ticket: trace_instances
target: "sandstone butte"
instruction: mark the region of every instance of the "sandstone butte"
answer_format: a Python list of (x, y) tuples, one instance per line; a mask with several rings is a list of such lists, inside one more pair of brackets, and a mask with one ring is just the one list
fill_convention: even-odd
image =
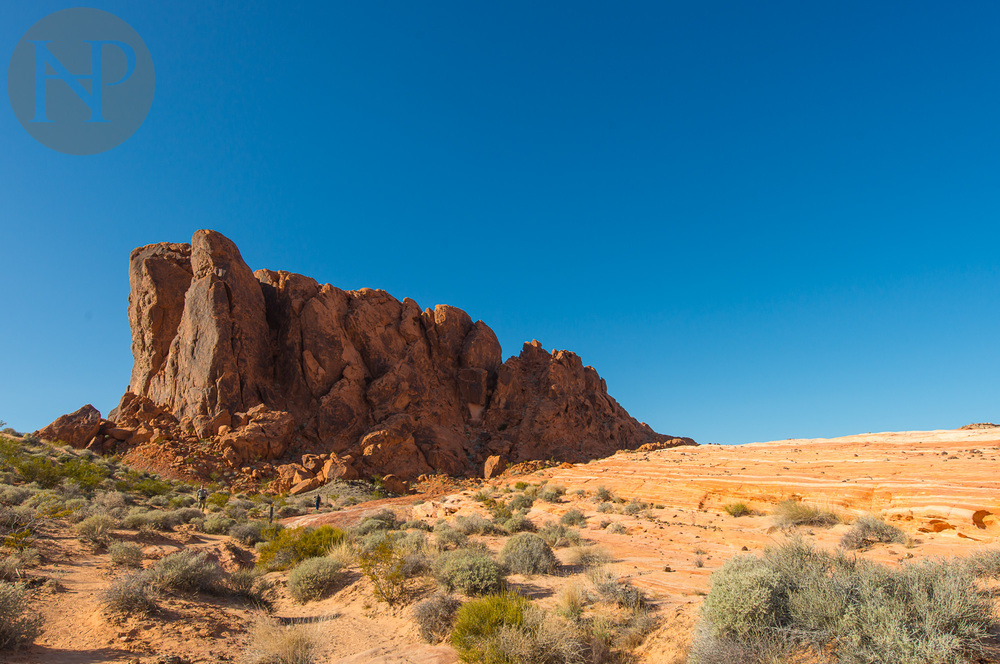
[(189, 244), (156, 243), (135, 249), (130, 255), (128, 308), (134, 363), (128, 390), (106, 420), (89, 404), (36, 432), (37, 436), (99, 451), (122, 453), (130, 464), (193, 479), (226, 479), (233, 487), (253, 487), (272, 480), (271, 490), (303, 493), (332, 480), (384, 475), (389, 489), (401, 492), (422, 475), (493, 476), (516, 462), (543, 459), (578, 463), (626, 449), (695, 445), (693, 440), (662, 435), (634, 419), (608, 393), (604, 380), (571, 351), (545, 351), (537, 341), (525, 343), (519, 355), (502, 362), (501, 347), (492, 329), (454, 306), (440, 305), (423, 310), (409, 297), (399, 301), (383, 290), (346, 291), (298, 274), (263, 269), (252, 272), (234, 243), (216, 231), (198, 230)]

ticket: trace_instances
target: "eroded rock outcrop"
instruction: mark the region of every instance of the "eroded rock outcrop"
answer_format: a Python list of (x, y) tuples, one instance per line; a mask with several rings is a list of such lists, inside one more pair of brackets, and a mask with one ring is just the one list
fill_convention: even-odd
[[(501, 346), (491, 328), (460, 309), (445, 304), (423, 310), (411, 299), (398, 300), (382, 290), (345, 291), (298, 274), (268, 270), (251, 271), (232, 242), (217, 232), (197, 230), (190, 245), (158, 243), (131, 252), (129, 312), (135, 362), (129, 389), (109, 418), (131, 433), (125, 444), (200, 444), (210, 456), (222, 460), (236, 473), (277, 473), (282, 488), (337, 476), (392, 475), (406, 482), (422, 474), (482, 475), (486, 459), (496, 455), (508, 462), (549, 458), (577, 462), (646, 444), (689, 444), (693, 441), (661, 435), (634, 419), (611, 397), (598, 373), (569, 351), (546, 352), (537, 341), (525, 344), (519, 355), (502, 362)], [(308, 474), (278, 473), (269, 465), (270, 460), (316, 454)], [(198, 459), (184, 458), (184, 464), (197, 467)]]

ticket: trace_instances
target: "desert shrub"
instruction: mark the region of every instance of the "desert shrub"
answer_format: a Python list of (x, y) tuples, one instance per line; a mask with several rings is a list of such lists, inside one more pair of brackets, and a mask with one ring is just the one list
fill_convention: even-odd
[(171, 485), (167, 482), (161, 480), (147, 473), (141, 473), (136, 471), (128, 470), (120, 475), (118, 480), (115, 483), (115, 487), (118, 491), (139, 493), (149, 498), (170, 493), (171, 489)]
[(342, 530), (326, 525), (316, 528), (299, 528), (283, 529), (261, 547), (257, 566), (270, 571), (286, 569), (307, 558), (323, 556), (327, 554), (333, 545), (345, 540), (347, 534)]
[(872, 516), (862, 516), (856, 520), (850, 529), (841, 537), (840, 546), (845, 549), (854, 550), (865, 548), (877, 543), (896, 543), (905, 544), (908, 540), (906, 534), (900, 529)]
[(404, 522), (400, 526), (400, 530), (410, 530), (414, 529), (426, 531), (430, 531), (433, 529), (431, 525), (424, 521), (418, 519)]
[(586, 520), (582, 512), (576, 509), (570, 509), (560, 517), (560, 523), (569, 526), (578, 526), (584, 524)]
[(490, 521), (478, 515), (471, 515), (469, 516), (462, 516), (456, 517), (454, 524), (455, 529), (467, 536), (473, 534), (484, 535), (491, 534), (497, 531), (497, 527)]
[(88, 517), (75, 525), (75, 530), (80, 539), (97, 544), (102, 544), (106, 542), (112, 530), (116, 525), (115, 520), (109, 516), (101, 514)]
[(596, 508), (599, 513), (609, 513), (613, 511), (613, 507), (612, 503), (608, 502), (601, 502)]
[(600, 503), (613, 501), (614, 499), (612, 492), (602, 485), (598, 487), (595, 491), (594, 499)]
[(784, 500), (776, 505), (772, 515), (775, 525), (781, 528), (788, 528), (801, 525), (818, 526), (832, 526), (839, 522), (839, 518), (834, 514), (817, 506), (799, 502), (794, 500)]
[(215, 594), (220, 591), (223, 572), (220, 566), (209, 558), (206, 553), (183, 550), (160, 558), (149, 570), (151, 583), (160, 590), (187, 592), (201, 591)]
[(37, 549), (31, 548), (27, 548), (22, 550), (14, 552), (6, 552), (0, 559), (0, 580), (9, 581), (20, 581), (24, 576), (24, 570), (31, 567), (37, 566), (41, 561), (40, 555)]
[(5, 486), (0, 489), (0, 504), (8, 506), (17, 506), (22, 504), (33, 492), (27, 488), (16, 486)]
[(418, 626), (421, 637), (429, 643), (436, 643), (446, 638), (452, 628), (456, 613), (463, 603), (452, 595), (439, 591), (427, 599), (417, 604), (413, 609), (414, 618)]
[(240, 569), (225, 578), (225, 589), (231, 594), (242, 599), (259, 608), (270, 609), (274, 594), (274, 584), (252, 569)]
[(528, 599), (513, 593), (491, 594), (484, 597), (467, 603), (458, 610), (450, 640), (464, 662), (473, 662), (486, 661), (487, 641), (505, 627), (520, 627), (524, 622), (524, 615), (528, 607)]
[(980, 578), (996, 579), (1000, 578), (1000, 549), (987, 549), (983, 548), (975, 551), (960, 561), (973, 576)]
[(141, 548), (134, 544), (125, 542), (112, 542), (109, 547), (108, 550), (112, 563), (119, 566), (138, 568), (142, 566), (143, 555)]
[(232, 538), (248, 546), (252, 546), (257, 543), (267, 540), (266, 531), (268, 527), (268, 523), (261, 521), (249, 521), (245, 523), (233, 525), (228, 532)]
[(528, 510), (533, 506), (534, 502), (533, 498), (523, 494), (516, 495), (509, 501), (508, 506), (511, 510)]
[(223, 534), (228, 533), (231, 528), (237, 524), (234, 520), (224, 516), (212, 516), (205, 519), (202, 526), (203, 532), (210, 534)]
[(140, 528), (149, 529), (164, 532), (171, 531), (176, 523), (172, 514), (169, 512), (161, 510), (152, 510), (142, 515)]
[(467, 544), (467, 538), (465, 534), (442, 521), (435, 525), (433, 530), (436, 544), (442, 550), (461, 548)]
[(572, 583), (565, 586), (560, 590), (557, 601), (556, 612), (567, 618), (573, 619), (577, 619), (581, 616), (584, 607), (587, 602), (587, 594), (580, 584), (576, 583)]
[(206, 505), (214, 511), (222, 510), (226, 506), (230, 499), (230, 494), (220, 491), (215, 492), (210, 494), (206, 501)]
[(533, 574), (551, 574), (557, 566), (558, 562), (550, 546), (538, 535), (531, 533), (520, 533), (513, 536), (506, 542), (499, 555), (500, 563), (511, 572), (528, 575)]
[(606, 550), (598, 546), (575, 546), (570, 549), (569, 556), (569, 560), (570, 564), (590, 567), (607, 564), (611, 561), (611, 556)]
[(319, 661), (320, 635), (314, 625), (299, 625), (283, 626), (275, 619), (259, 613), (255, 618), (250, 630), (246, 653), (247, 664), (314, 664)]
[(174, 524), (184, 524), (196, 519), (203, 518), (203, 513), (198, 508), (184, 507), (165, 512), (170, 521)]
[(148, 505), (155, 507), (165, 507), (169, 505), (170, 499), (165, 495), (157, 495), (150, 498), (146, 501)]
[(301, 603), (321, 598), (326, 592), (339, 578), (341, 568), (339, 564), (330, 558), (322, 557), (313, 557), (305, 560), (298, 564), (290, 573), (288, 579), (288, 589), (294, 599)]
[(168, 506), (175, 509), (194, 506), (197, 501), (195, 497), (190, 495), (176, 495), (168, 499)]
[(32, 643), (41, 632), (42, 618), (31, 607), (29, 602), (30, 596), (26, 587), (20, 584), (0, 582), (0, 650), (11, 650)]
[(362, 572), (372, 584), (374, 593), (376, 598), (389, 604), (393, 604), (403, 596), (406, 578), (404, 568), (404, 559), (400, 550), (396, 547), (394, 539), (389, 533), (384, 533), (378, 542), (358, 551), (358, 561)]
[(505, 583), (505, 575), (502, 568), (485, 551), (473, 549), (460, 549), (443, 553), (432, 563), (432, 573), (440, 584), (450, 591), (458, 589), (470, 595), (483, 595), (500, 590)]
[(551, 547), (564, 547), (581, 543), (581, 538), (578, 532), (562, 524), (548, 523), (538, 531), (538, 535), (548, 543)]
[(389, 510), (383, 509), (373, 515), (366, 517), (356, 526), (351, 531), (355, 537), (362, 537), (380, 531), (394, 530), (398, 528), (400, 524), (395, 514)]
[[(838, 662), (899, 664), (964, 662), (983, 654), (993, 625), (989, 597), (981, 594), (967, 565), (960, 562), (924, 560), (894, 569), (863, 560), (821, 552), (798, 540), (767, 551), (763, 557), (741, 556), (731, 559), (713, 575), (711, 589), (703, 605), (704, 627), (699, 638), (740, 644), (747, 652), (782, 650), (797, 652), (829, 650)], [(702, 653), (706, 649), (698, 643), (691, 652)]]
[(636, 499), (632, 499), (624, 506), (623, 511), (625, 514), (633, 516), (650, 509), (650, 504)]
[(558, 503), (563, 495), (567, 492), (564, 486), (553, 485), (551, 486), (546, 486), (538, 493), (538, 498), (543, 501), (553, 503)]
[(626, 534), (627, 530), (623, 524), (616, 522), (611, 524), (606, 528), (607, 532), (614, 534)]
[(728, 514), (736, 518), (751, 514), (751, 511), (745, 503), (741, 501), (727, 503), (722, 509)]
[(521, 513), (516, 513), (504, 522), (503, 525), (504, 530), (511, 534), (522, 532), (531, 532), (535, 530), (535, 525), (527, 516)]
[(129, 614), (139, 613), (144, 614), (149, 613), (155, 609), (156, 590), (152, 584), (148, 573), (136, 571), (117, 576), (99, 595), (99, 602), (104, 609), (112, 613)]

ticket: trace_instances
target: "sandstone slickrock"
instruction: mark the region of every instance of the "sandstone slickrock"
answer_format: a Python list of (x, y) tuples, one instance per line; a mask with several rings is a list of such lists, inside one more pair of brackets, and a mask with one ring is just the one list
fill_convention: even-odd
[(545, 351), (537, 340), (525, 344), (519, 355), (502, 362), (501, 346), (491, 328), (456, 307), (441, 305), (423, 310), (409, 297), (400, 301), (382, 290), (345, 291), (298, 274), (268, 270), (250, 271), (233, 242), (214, 231), (198, 230), (189, 244), (158, 243), (131, 252), (129, 311), (134, 361), (130, 387), (109, 419), (130, 433), (126, 445), (204, 442), (237, 473), (261, 472), (262, 463), (295, 454), (323, 455), (308, 461), (310, 478), (279, 473), (279, 489), (332, 478), (391, 474), (405, 482), (423, 474), (482, 475), (485, 460), (494, 455), (510, 462), (550, 458), (578, 462), (647, 444), (694, 444), (690, 440), (661, 435), (631, 417), (607, 392), (605, 382), (572, 351)]

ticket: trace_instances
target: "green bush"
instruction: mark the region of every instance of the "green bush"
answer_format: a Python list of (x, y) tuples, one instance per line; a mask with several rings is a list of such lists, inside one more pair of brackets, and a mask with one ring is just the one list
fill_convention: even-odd
[(493, 534), (499, 529), (490, 521), (478, 515), (471, 515), (469, 516), (459, 516), (455, 518), (454, 528), (466, 536), (474, 534), (483, 535)]
[(522, 532), (532, 532), (536, 529), (534, 524), (525, 514), (517, 513), (503, 523), (504, 530), (511, 534)]
[(260, 548), (260, 554), (256, 565), (269, 571), (288, 569), (306, 558), (325, 556), (334, 545), (344, 541), (346, 534), (343, 530), (336, 529), (328, 525), (324, 525), (317, 528), (298, 528), (284, 529), (276, 533), (274, 537)]
[(611, 502), (602, 502), (598, 504), (597, 509), (598, 512), (603, 514), (605, 513), (609, 513), (613, 511), (613, 506)]
[(602, 485), (597, 488), (595, 492), (595, 500), (600, 503), (614, 501), (614, 496), (608, 489)]
[(541, 500), (552, 503), (558, 503), (566, 491), (565, 487), (559, 486), (546, 486), (539, 492), (538, 497)]
[(114, 565), (126, 567), (140, 568), (142, 566), (143, 554), (141, 548), (134, 544), (125, 542), (115, 542), (110, 545), (108, 549), (111, 560)]
[(468, 541), (466, 535), (442, 521), (435, 525), (433, 531), (435, 535), (435, 541), (438, 547), (443, 550), (456, 548), (460, 548), (466, 545)]
[(203, 532), (210, 534), (224, 534), (229, 532), (236, 524), (235, 520), (224, 516), (212, 516), (205, 519), (202, 528)]
[(850, 529), (841, 537), (840, 546), (845, 549), (855, 550), (869, 547), (877, 543), (896, 543), (905, 544), (908, 540), (906, 534), (900, 529), (872, 516), (862, 516), (856, 520)]
[(11, 650), (32, 643), (41, 632), (42, 618), (29, 604), (30, 593), (24, 585), (0, 582), (0, 650)]
[[(967, 564), (960, 561), (920, 561), (895, 569), (840, 554), (833, 555), (815, 549), (799, 540), (766, 551), (763, 557), (741, 556), (731, 559), (713, 575), (711, 589), (703, 605), (701, 638), (746, 651), (829, 652), (835, 661), (853, 664), (876, 662), (880, 664), (927, 664), (967, 662), (983, 654), (994, 626), (989, 597), (981, 593)], [(718, 661), (704, 655), (708, 649), (698, 642), (692, 650), (695, 664)]]
[(185, 592), (198, 592), (219, 593), (222, 583), (223, 571), (217, 563), (209, 559), (207, 553), (184, 550), (162, 557), (149, 570), (151, 583), (158, 589)]
[(505, 585), (505, 575), (502, 568), (484, 551), (472, 549), (460, 549), (443, 553), (432, 563), (433, 576), (449, 591), (459, 589), (470, 595), (482, 595), (498, 591)]
[(431, 531), (433, 526), (422, 520), (417, 519), (404, 522), (400, 526), (400, 530), (410, 530), (414, 529), (426, 531)]
[(558, 565), (558, 561), (549, 545), (538, 535), (531, 533), (520, 533), (513, 536), (506, 542), (499, 555), (500, 563), (511, 572), (528, 575), (535, 574), (551, 574)]
[(268, 539), (266, 532), (268, 525), (265, 521), (249, 521), (244, 523), (234, 525), (228, 530), (229, 536), (247, 546), (251, 546)]
[(578, 532), (562, 524), (548, 523), (537, 532), (549, 545), (556, 548), (579, 544), (581, 542), (581, 538)]
[(512, 497), (507, 506), (512, 510), (528, 510), (533, 506), (534, 502), (532, 498), (522, 494)]
[(114, 519), (104, 514), (91, 516), (76, 524), (75, 530), (80, 539), (97, 544), (101, 544), (106, 543), (113, 528), (117, 525)]
[(116, 577), (99, 595), (99, 602), (108, 612), (123, 614), (148, 614), (156, 608), (156, 592), (147, 572), (131, 572)]
[(744, 502), (738, 501), (736, 502), (728, 503), (723, 508), (726, 513), (736, 518), (751, 514), (751, 510)]
[(578, 526), (584, 524), (586, 520), (582, 512), (576, 509), (570, 509), (560, 517), (560, 523), (569, 526)]
[(329, 558), (321, 557), (313, 557), (305, 560), (292, 569), (288, 579), (288, 588), (290, 593), (295, 600), (302, 603), (321, 598), (327, 591), (339, 578), (341, 567), (337, 562)]
[(122, 474), (114, 486), (118, 491), (139, 493), (147, 497), (164, 495), (171, 492), (171, 485), (167, 482), (163, 481), (158, 478), (147, 473), (142, 473), (135, 471), (129, 470)]
[(376, 598), (389, 604), (393, 604), (403, 597), (406, 577), (404, 568), (405, 564), (404, 556), (396, 545), (395, 540), (389, 532), (382, 535), (378, 541), (358, 551), (358, 561), (362, 572), (372, 584)]
[(522, 596), (512, 593), (491, 594), (463, 605), (458, 611), (451, 637), (451, 642), (464, 662), (475, 662), (486, 661), (488, 641), (504, 627), (520, 627), (524, 622), (528, 601)]
[(274, 584), (261, 576), (255, 569), (240, 569), (225, 578), (225, 589), (231, 594), (247, 601), (255, 607), (266, 610), (270, 609), (274, 594)]
[(441, 592), (437, 592), (429, 598), (417, 604), (414, 608), (414, 618), (417, 624), (421, 637), (429, 643), (436, 643), (447, 637), (451, 630), (456, 613), (463, 603), (452, 595)]
[(352, 530), (352, 534), (356, 537), (364, 536), (376, 531), (395, 530), (399, 528), (400, 524), (395, 514), (391, 510), (383, 509), (376, 513), (365, 518), (356, 526)]

